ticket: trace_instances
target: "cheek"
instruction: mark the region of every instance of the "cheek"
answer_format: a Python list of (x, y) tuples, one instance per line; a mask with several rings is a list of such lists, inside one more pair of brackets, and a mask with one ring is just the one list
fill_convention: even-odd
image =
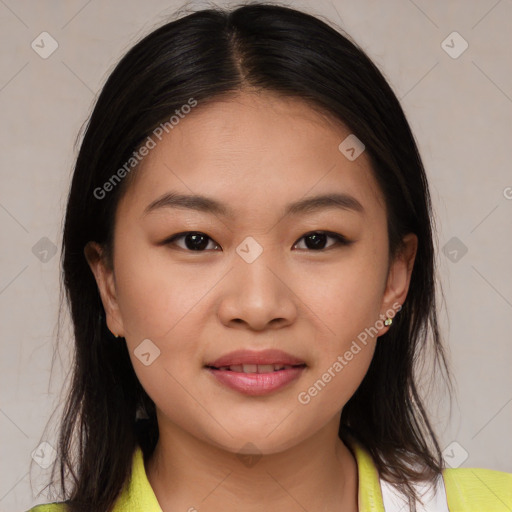
[(117, 253), (121, 255), (116, 260), (116, 288), (119, 305), (126, 333), (134, 339), (148, 338), (158, 340), (168, 337), (173, 340), (172, 332), (180, 331), (189, 321), (201, 299), (212, 286), (214, 276), (207, 277), (200, 275), (192, 265), (188, 268), (170, 263), (172, 258), (166, 257), (165, 248), (150, 248), (141, 244), (135, 249), (124, 248), (121, 242)]
[[(117, 295), (125, 333), (125, 337), (133, 367), (141, 384), (154, 401), (161, 404), (169, 403), (184, 406), (184, 394), (179, 382), (192, 380), (199, 364), (198, 357), (201, 346), (201, 324), (197, 316), (201, 314), (201, 299), (211, 287), (207, 280), (184, 273), (163, 256), (164, 251), (139, 250), (123, 251), (120, 244), (119, 254), (125, 254), (115, 262)], [(150, 354), (146, 365), (142, 356), (143, 352)]]
[(315, 418), (316, 423), (324, 423), (341, 411), (359, 387), (367, 372), (375, 351), (376, 339), (366, 335), (364, 329), (367, 324), (368, 313), (364, 311), (353, 316), (348, 309), (346, 316), (339, 314), (337, 322), (333, 319), (332, 324), (336, 330), (335, 335), (322, 336), (318, 333), (314, 339), (318, 357), (297, 395), (296, 400), (303, 409), (303, 413)]
[(367, 327), (372, 326), (379, 317), (386, 276), (385, 262), (374, 257), (372, 248), (362, 246), (345, 255), (336, 264), (319, 265), (302, 274), (298, 283), (299, 295), (307, 306), (317, 315), (319, 326), (326, 336), (345, 342), (354, 337)]
[(317, 357), (304, 391), (304, 400), (298, 402), (304, 404), (311, 402), (317, 412), (328, 414), (345, 404), (357, 389), (367, 371), (372, 359), (377, 339), (375, 325), (379, 319), (383, 288), (386, 278), (386, 262), (374, 257), (378, 251), (373, 247), (361, 245), (357, 250), (348, 255), (337, 265), (326, 267), (322, 274), (313, 272), (305, 273), (306, 277), (302, 282), (302, 295), (308, 297), (310, 308), (317, 314), (314, 341)]
[(314, 368), (310, 377), (298, 394), (297, 399), (302, 406), (314, 409), (315, 415), (326, 419), (342, 409), (355, 392), (366, 374), (374, 353), (375, 343), (363, 343), (357, 341), (349, 343), (346, 349), (334, 354), (323, 364), (318, 365)]

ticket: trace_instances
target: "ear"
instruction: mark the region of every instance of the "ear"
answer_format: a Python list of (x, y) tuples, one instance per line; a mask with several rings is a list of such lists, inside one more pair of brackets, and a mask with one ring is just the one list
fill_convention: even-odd
[[(413, 233), (409, 233), (403, 239), (404, 246), (391, 263), (389, 268), (388, 277), (381, 308), (381, 318), (384, 320), (387, 316), (386, 311), (392, 311), (397, 312), (397, 307), (405, 302), (409, 287), (418, 245), (418, 237)], [(379, 332), (378, 336), (383, 335), (391, 326), (385, 326)]]
[(115, 335), (124, 337), (124, 329), (122, 319), (117, 301), (114, 270), (107, 264), (103, 249), (98, 243), (92, 241), (87, 243), (84, 249), (84, 254), (89, 265), (94, 275), (106, 315), (106, 322), (110, 331)]

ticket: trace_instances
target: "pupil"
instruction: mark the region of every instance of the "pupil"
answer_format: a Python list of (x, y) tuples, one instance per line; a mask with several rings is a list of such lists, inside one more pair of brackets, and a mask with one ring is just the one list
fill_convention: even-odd
[[(201, 250), (205, 248), (208, 244), (208, 240), (204, 235), (198, 234), (188, 234), (185, 239), (186, 245), (188, 249), (198, 251), (196, 250)], [(187, 242), (192, 241), (191, 244)]]
[[(322, 248), (325, 246), (325, 241), (326, 235), (321, 233), (315, 233), (308, 235), (306, 238), (306, 246), (311, 249), (315, 249)], [(312, 242), (312, 244), (308, 243), (308, 240)]]

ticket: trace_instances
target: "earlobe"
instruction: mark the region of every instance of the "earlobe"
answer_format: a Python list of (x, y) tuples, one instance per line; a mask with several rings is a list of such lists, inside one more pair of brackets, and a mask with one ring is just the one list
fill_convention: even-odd
[(87, 243), (84, 249), (84, 254), (90, 268), (95, 278), (106, 315), (106, 322), (109, 329), (115, 336), (123, 335), (123, 325), (118, 305), (113, 268), (110, 268), (105, 260), (103, 248), (96, 242), (91, 241)]

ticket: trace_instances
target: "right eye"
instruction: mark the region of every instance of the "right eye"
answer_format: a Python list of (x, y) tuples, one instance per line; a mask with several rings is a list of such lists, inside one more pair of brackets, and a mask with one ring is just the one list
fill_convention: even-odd
[[(174, 235), (168, 239), (162, 244), (166, 245), (171, 244), (175, 244), (181, 248), (189, 251), (204, 252), (204, 251), (208, 245), (208, 241), (214, 242), (215, 247), (220, 247), (216, 242), (204, 233), (191, 231)], [(176, 244), (176, 240), (184, 239), (184, 247)]]

